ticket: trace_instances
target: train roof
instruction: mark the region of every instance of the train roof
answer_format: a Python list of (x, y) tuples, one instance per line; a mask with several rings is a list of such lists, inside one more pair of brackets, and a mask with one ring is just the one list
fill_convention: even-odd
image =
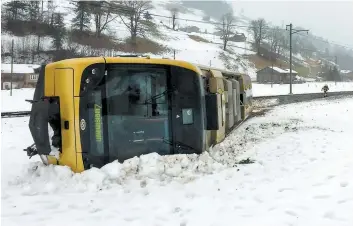
[(248, 77), (250, 80), (250, 76), (246, 74), (232, 71), (221, 69), (217, 68), (204, 65), (200, 64), (193, 64), (203, 70), (215, 70), (219, 71), (223, 74), (228, 74), (237, 76), (241, 76), (247, 79)]

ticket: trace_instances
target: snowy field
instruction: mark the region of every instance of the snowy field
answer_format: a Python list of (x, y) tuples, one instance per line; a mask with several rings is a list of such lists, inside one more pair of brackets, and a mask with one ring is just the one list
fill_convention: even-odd
[[(1, 162), (2, 178), (2, 204), (1, 221), (5, 226), (20, 225), (36, 226), (47, 225), (142, 225), (211, 225), (233, 226), (237, 224), (245, 226), (301, 225), (340, 226), (353, 225), (353, 184), (351, 179), (353, 175), (353, 119), (353, 98), (349, 98), (333, 100), (329, 99), (276, 107), (264, 116), (251, 119), (230, 135), (222, 144), (217, 146), (210, 152), (197, 157), (193, 155), (161, 156), (154, 154), (132, 159), (121, 164), (114, 162), (100, 169), (93, 169), (80, 174), (73, 174), (68, 168), (60, 166), (44, 167), (36, 156), (29, 161), (22, 149), (32, 143), (28, 128), (28, 118), (2, 119), (2, 158)], [(256, 162), (252, 164), (237, 164), (237, 162), (248, 157)]]
[[(29, 111), (31, 108), (31, 104), (25, 101), (27, 99), (33, 99), (34, 89), (14, 89), (12, 98), (10, 95), (10, 91), (6, 90), (1, 91), (1, 112), (24, 111)], [(297, 84), (293, 85), (293, 94), (308, 93), (319, 93), (324, 84), (328, 84), (330, 89), (329, 91), (335, 92), (336, 91), (353, 91), (353, 82), (341, 82), (336, 84), (333, 82), (311, 82), (313, 83)], [(289, 84), (274, 84), (271, 88), (271, 84), (261, 84), (253, 83), (253, 95), (256, 96), (284, 95), (289, 94)]]
[[(298, 84), (293, 84), (292, 86), (292, 90), (293, 94), (310, 93), (320, 93), (323, 86), (326, 84), (329, 86), (329, 92), (348, 91), (353, 91), (353, 82), (337, 82), (335, 85), (335, 82), (306, 82), (308, 83)], [(261, 84), (253, 83), (253, 96), (260, 96), (281, 95), (285, 95), (289, 94), (290, 89), (290, 85), (288, 84), (273, 84), (271, 87), (271, 84)]]

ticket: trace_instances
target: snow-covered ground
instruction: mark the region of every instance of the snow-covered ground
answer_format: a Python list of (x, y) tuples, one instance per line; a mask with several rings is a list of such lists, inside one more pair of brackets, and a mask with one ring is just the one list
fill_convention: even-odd
[[(311, 225), (330, 226), (353, 225), (353, 184), (351, 179), (353, 175), (353, 139), (353, 98), (329, 99), (276, 107), (264, 116), (251, 119), (230, 135), (221, 145), (217, 145), (211, 152), (198, 156), (193, 155), (161, 156), (152, 154), (129, 160), (122, 164), (114, 162), (100, 169), (92, 169), (80, 174), (74, 174), (64, 166), (46, 167), (41, 164), (37, 156), (28, 161), (22, 149), (32, 142), (27, 128), (28, 118), (2, 119), (2, 148), (1, 152), (2, 188), (2, 207), (1, 220), (4, 225), (53, 225), (160, 225), (262, 225)], [(235, 164), (241, 160), (249, 157), (256, 162), (252, 164)]]
[[(353, 91), (353, 82), (336, 82), (338, 83), (332, 82), (306, 82), (308, 83), (298, 84), (293, 84), (292, 86), (292, 90), (293, 94), (310, 93), (320, 93), (323, 86), (326, 84), (329, 86), (329, 92), (348, 91)], [(290, 85), (288, 84), (262, 84), (254, 83), (253, 86), (253, 96), (260, 96), (281, 95), (285, 95), (289, 94), (290, 89)]]
[[(34, 89), (25, 88), (27, 89), (14, 89), (12, 98), (10, 95), (10, 91), (6, 90), (1, 90), (1, 112), (24, 111), (29, 111), (31, 108), (31, 104), (25, 101), (27, 99), (33, 99)], [(293, 84), (293, 94), (308, 93), (319, 93), (324, 84), (328, 84), (329, 88), (330, 88), (329, 92), (342, 91), (353, 91), (353, 82), (340, 82), (336, 84), (333, 82), (314, 82), (310, 83), (298, 84)], [(253, 95), (256, 96), (284, 95), (289, 94), (289, 84), (273, 84), (273, 87), (269, 84), (261, 84), (253, 83)]]

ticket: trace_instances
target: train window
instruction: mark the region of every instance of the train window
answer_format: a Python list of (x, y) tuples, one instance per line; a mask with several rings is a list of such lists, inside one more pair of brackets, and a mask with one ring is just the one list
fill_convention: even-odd
[(145, 151), (149, 149), (155, 149), (156, 152), (169, 152), (170, 147), (167, 144), (163, 145), (163, 138), (169, 139), (169, 123), (167, 75), (167, 70), (165, 67), (157, 66), (152, 67), (147, 65), (115, 65), (108, 68), (106, 85), (108, 128), (109, 151), (111, 156), (119, 156), (123, 159), (136, 155), (142, 154), (141, 151)]
[(182, 109), (182, 115), (183, 125), (188, 125), (193, 124), (194, 121), (193, 116), (193, 110), (192, 108), (188, 108), (186, 109)]

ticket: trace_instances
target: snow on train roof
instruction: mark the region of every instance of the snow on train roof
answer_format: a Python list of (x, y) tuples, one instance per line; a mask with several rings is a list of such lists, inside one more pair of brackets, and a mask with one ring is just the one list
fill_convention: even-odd
[[(34, 69), (41, 67), (39, 66), (41, 65), (29, 64), (13, 64), (13, 73), (20, 74), (29, 74), (34, 73)], [(11, 64), (1, 64), (1, 73), (11, 73)]]

